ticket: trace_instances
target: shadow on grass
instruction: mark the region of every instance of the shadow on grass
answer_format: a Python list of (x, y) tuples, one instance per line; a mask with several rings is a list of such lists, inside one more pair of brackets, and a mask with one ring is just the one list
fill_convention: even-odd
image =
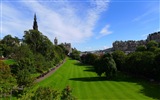
[[(157, 83), (155, 84), (142, 79), (140, 79), (134, 78), (128, 75), (122, 74), (121, 72), (119, 73), (118, 73), (117, 77), (111, 80), (106, 79), (106, 77), (86, 77), (72, 78), (68, 79), (74, 81), (89, 82), (93, 82), (106, 81), (110, 82), (108, 81), (122, 82), (137, 83), (135, 84), (139, 85), (143, 87), (143, 89), (139, 90), (139, 93), (141, 93), (156, 100), (160, 100), (160, 84), (158, 85)], [(75, 63), (75, 65), (80, 66), (86, 67), (86, 69), (82, 71), (94, 72), (94, 68), (91, 66), (86, 65), (81, 63), (82, 62), (79, 62)]]
[(83, 66), (84, 67), (89, 65), (87, 65), (82, 63), (78, 61), (79, 62), (75, 62), (74, 65), (82, 67)]
[(147, 96), (157, 100), (160, 100), (160, 84), (158, 85), (159, 84), (155, 84), (151, 83), (153, 84), (149, 83), (143, 83), (145, 82), (138, 84), (144, 87), (142, 88), (144, 89), (140, 90), (140, 94), (141, 93)]
[(91, 66), (87, 66), (89, 67), (86, 67), (86, 69), (82, 71), (92, 72), (95, 72), (95, 69)]

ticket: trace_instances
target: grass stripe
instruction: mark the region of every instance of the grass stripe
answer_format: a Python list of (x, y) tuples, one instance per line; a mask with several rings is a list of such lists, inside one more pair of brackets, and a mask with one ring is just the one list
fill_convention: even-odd
[(80, 100), (85, 100), (83, 99), (92, 100), (101, 100), (105, 99), (114, 100), (145, 100), (143, 99), (149, 100), (160, 99), (160, 96), (158, 96), (158, 93), (151, 93), (148, 91), (146, 92), (147, 89), (152, 89), (149, 91), (158, 91), (159, 86), (153, 90), (151, 90), (153, 89), (149, 86), (152, 85), (144, 82), (139, 82), (135, 80), (134, 81), (130, 78), (124, 79), (119, 79), (110, 81), (108, 80), (104, 80), (100, 78), (96, 78), (97, 76), (95, 72), (92, 72), (87, 69), (92, 66), (83, 65), (79, 63), (75, 60), (67, 59), (65, 63), (52, 75), (44, 80), (36, 84), (35, 89), (37, 85), (42, 86), (51, 86), (57, 89), (59, 89), (61, 90), (68, 85), (73, 89), (73, 95), (77, 97)]

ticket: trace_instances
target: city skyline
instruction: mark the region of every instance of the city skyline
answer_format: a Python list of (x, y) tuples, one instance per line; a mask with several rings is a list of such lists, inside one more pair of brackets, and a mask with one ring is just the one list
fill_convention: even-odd
[(87, 0), (58, 0), (60, 1), (54, 0), (27, 0), (29, 1), (21, 0), (15, 0), (11, 1), (7, 0), (2, 0), (1, 3), (1, 39), (8, 34), (22, 38), (24, 34), (23, 32), (26, 30), (32, 29), (34, 16), (36, 12), (37, 18), (38, 28), (40, 32), (41, 32), (45, 35), (54, 43), (54, 38), (57, 37), (59, 42), (60, 43), (64, 42), (68, 42), (72, 44), (72, 47), (74, 47), (81, 51), (86, 51), (104, 49), (112, 47), (112, 43), (117, 40), (137, 40), (146, 39), (148, 34), (155, 32), (160, 31), (160, 1), (156, 0), (152, 1), (148, 0), (141, 0), (137, 1), (129, 0)]

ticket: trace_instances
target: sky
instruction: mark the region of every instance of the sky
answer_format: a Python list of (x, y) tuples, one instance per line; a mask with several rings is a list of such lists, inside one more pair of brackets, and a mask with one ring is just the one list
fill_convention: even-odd
[(33, 29), (33, 24), (34, 14), (36, 13), (39, 31), (46, 35), (53, 43), (56, 36), (57, 39), (59, 44), (64, 42), (71, 43), (72, 46), (81, 51), (103, 50), (112, 47), (112, 43), (117, 40), (119, 41), (134, 40), (139, 40), (146, 39), (148, 34), (155, 32), (160, 31), (160, 0), (1, 0), (0, 5), (0, 39), (9, 34), (17, 37), (21, 39), (23, 38), (24, 32), (26, 30)]

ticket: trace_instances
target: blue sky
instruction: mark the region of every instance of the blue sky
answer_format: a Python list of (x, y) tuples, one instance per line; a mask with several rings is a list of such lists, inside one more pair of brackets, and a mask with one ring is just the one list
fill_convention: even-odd
[(112, 43), (117, 40), (137, 40), (146, 39), (147, 35), (154, 32), (160, 31), (160, 0), (1, 0), (1, 5), (0, 9), (1, 17), (0, 24), (1, 22), (0, 35), (1, 40), (5, 35), (10, 34), (17, 37), (22, 38), (25, 30), (32, 29), (34, 12), (37, 14), (37, 18), (39, 30), (41, 32), (49, 38), (53, 42), (55, 37), (57, 37), (59, 43), (68, 42), (72, 44), (72, 46), (82, 51), (93, 50), (100, 50), (112, 47)]

